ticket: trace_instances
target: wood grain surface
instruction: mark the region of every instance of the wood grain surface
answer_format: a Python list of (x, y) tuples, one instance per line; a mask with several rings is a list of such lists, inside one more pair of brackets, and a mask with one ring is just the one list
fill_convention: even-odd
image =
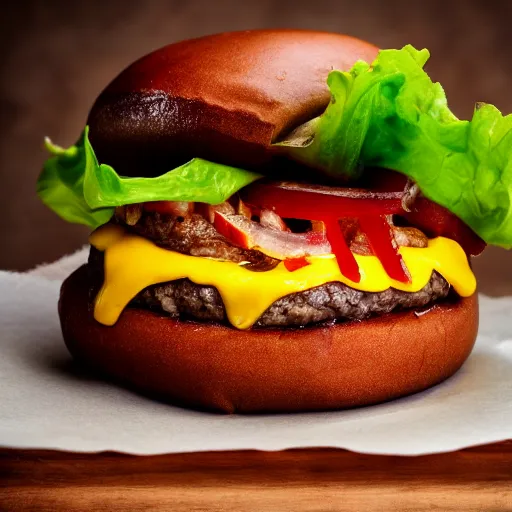
[(291, 450), (279, 452), (249, 451), (181, 454), (140, 457), (112, 453), (92, 454), (79, 454), (34, 450), (0, 450), (0, 511), (7, 511), (149, 511), (285, 511), (428, 511), (512, 511), (512, 440), (445, 454), (415, 457), (373, 456), (332, 449)]

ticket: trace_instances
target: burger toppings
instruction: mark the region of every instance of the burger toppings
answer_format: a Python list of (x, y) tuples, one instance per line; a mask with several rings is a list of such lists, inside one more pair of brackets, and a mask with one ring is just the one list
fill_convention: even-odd
[[(401, 50), (384, 50), (371, 65), (358, 61), (350, 72), (332, 71), (326, 80), (332, 99), (322, 114), (291, 131), (284, 140), (267, 142), (264, 150), (276, 167), (270, 171), (279, 176), (276, 155), (299, 162), (312, 180), (320, 174), (329, 185), (266, 181), (255, 172), (196, 158), (158, 177), (126, 178), (108, 165), (99, 163), (88, 137), (88, 126), (75, 146), (65, 150), (46, 141), (51, 154), (38, 181), (38, 192), (43, 201), (64, 219), (96, 228), (89, 241), (97, 250), (105, 252), (104, 282), (95, 302), (95, 318), (106, 326), (115, 323), (123, 308), (133, 300), (178, 315), (214, 320), (227, 319), (235, 328), (246, 329), (254, 325), (303, 325), (323, 321), (364, 318), (373, 313), (426, 304), (447, 295), (450, 286), (461, 296), (473, 295), (476, 284), (466, 256), (479, 254), (487, 243), (512, 248), (512, 116), (503, 116), (494, 106), (479, 104), (471, 121), (459, 121), (448, 108), (443, 89), (422, 70), (429, 53), (407, 46)], [(388, 175), (391, 168), (404, 177), (400, 188), (347, 188), (357, 180), (360, 185), (372, 174)]]
[(446, 95), (440, 84), (433, 82), (423, 68), (429, 57), (428, 49), (419, 51), (409, 45), (400, 50), (382, 50), (372, 64), (358, 61), (349, 72), (332, 70), (327, 79), (332, 101), (320, 116), (299, 127), (277, 145), (283, 154), (305, 164), (338, 181), (350, 182), (360, 177), (368, 167), (392, 169), (412, 179), (424, 196), (449, 210), (461, 219), (487, 243), (512, 248), (512, 174), (510, 168), (512, 153), (512, 115), (503, 116), (495, 106), (478, 103), (471, 121), (458, 120), (448, 107)]
[(293, 233), (288, 230), (279, 230), (274, 227), (264, 227), (264, 225), (250, 220), (245, 217), (236, 215), (225, 215), (219, 213), (215, 214), (214, 226), (217, 231), (236, 244), (247, 249), (256, 249), (271, 257), (281, 260), (306, 256), (330, 254), (331, 248), (325, 234), (319, 232)]
[(290, 273), (282, 262), (270, 270), (263, 272), (254, 272), (237, 263), (204, 258), (198, 258), (162, 248), (145, 238), (132, 234), (125, 228), (111, 224), (96, 230), (90, 237), (91, 244), (97, 249), (105, 252), (104, 283), (95, 301), (95, 319), (106, 325), (113, 325), (125, 306), (143, 290), (153, 285), (186, 278), (195, 284), (213, 287), (218, 290), (224, 305), (228, 321), (235, 327), (241, 329), (250, 328), (274, 302), (295, 293), (313, 289), (328, 283), (341, 283), (355, 290), (366, 292), (383, 292), (391, 288), (411, 293), (418, 292), (427, 286), (434, 271), (438, 272), (460, 296), (470, 296), (475, 291), (476, 283), (465, 253), (456, 242), (442, 237), (430, 240), (427, 248), (401, 247), (399, 251), (411, 276), (410, 284), (395, 281), (386, 273), (377, 257), (356, 255), (356, 260), (361, 272), (361, 280), (357, 283), (351, 281), (342, 274), (333, 255), (307, 257), (308, 265)]
[[(126, 226), (133, 232), (140, 235), (169, 250), (198, 257), (206, 257), (220, 260), (246, 264), (254, 270), (263, 270), (272, 268), (279, 262), (259, 251), (249, 250), (241, 245), (234, 244), (219, 233), (209, 221), (202, 215), (198, 213), (193, 213), (183, 217), (166, 214), (155, 211), (147, 211), (143, 208), (141, 216), (136, 224)], [(124, 218), (116, 215), (116, 222), (122, 224), (128, 224)]]
[[(399, 192), (384, 192), (335, 187), (302, 185), (294, 183), (255, 183), (241, 191), (248, 203), (256, 205), (260, 208), (271, 208), (282, 216), (320, 221), (325, 230), (325, 237), (329, 243), (329, 251), (336, 255), (341, 272), (347, 277), (356, 282), (361, 278), (351, 250), (347, 244), (346, 230), (348, 218), (357, 223), (359, 235), (363, 237), (366, 248), (378, 257), (388, 273), (393, 279), (407, 283), (410, 277), (397, 250), (398, 245), (407, 245), (409, 232), (397, 231), (390, 222), (391, 214), (406, 213), (403, 208), (403, 195)], [(399, 244), (394, 236), (395, 232), (400, 235), (400, 240), (405, 243)], [(288, 256), (301, 256), (297, 254)]]
[[(504, 116), (492, 105), (478, 103), (472, 121), (459, 121), (449, 109), (444, 91), (438, 83), (434, 83), (422, 69), (429, 57), (428, 50), (417, 51), (409, 45), (400, 50), (383, 50), (371, 65), (360, 61), (348, 72), (333, 70), (326, 79), (332, 98), (324, 113), (291, 133), (286, 139), (273, 145), (272, 150), (303, 163), (330, 177), (333, 182), (346, 184), (363, 175), (368, 168), (394, 169), (414, 181), (423, 195), (456, 215), (485, 242), (504, 247), (512, 247), (512, 174), (510, 168), (512, 141), (512, 115)], [(157, 201), (194, 202), (221, 204), (238, 191), (262, 177), (258, 173), (196, 158), (156, 178), (123, 178), (109, 165), (99, 163), (89, 140), (87, 126), (77, 144), (67, 149), (62, 149), (47, 140), (46, 146), (51, 154), (38, 181), (38, 192), (43, 202), (68, 221), (82, 223), (95, 228), (109, 221), (116, 206)]]
[[(285, 221), (271, 210), (261, 210), (258, 215), (252, 215), (253, 221), (243, 215), (234, 214), (234, 208), (227, 202), (217, 206), (190, 203), (188, 211), (198, 212), (181, 216), (162, 212), (170, 212), (173, 207), (161, 202), (148, 205), (131, 205), (125, 208), (117, 208), (115, 214), (116, 222), (125, 225), (135, 232), (168, 249), (197, 256), (206, 256), (227, 261), (256, 263), (265, 259), (286, 260), (286, 268), (295, 269), (307, 264), (305, 256), (330, 254), (332, 250), (325, 234), (325, 226), (323, 222), (317, 223), (307, 221), (302, 224), (303, 232), (292, 232)], [(336, 228), (340, 230), (343, 238), (352, 253), (364, 255), (376, 255), (367, 236), (361, 228), (361, 221), (355, 217), (340, 219)], [(388, 245), (393, 246), (426, 247), (429, 239), (417, 228), (394, 226), (392, 216), (386, 216), (385, 232), (390, 234)], [(135, 223), (130, 221), (129, 213), (131, 209), (140, 212)], [(270, 213), (274, 224), (270, 227), (264, 220), (264, 212)]]

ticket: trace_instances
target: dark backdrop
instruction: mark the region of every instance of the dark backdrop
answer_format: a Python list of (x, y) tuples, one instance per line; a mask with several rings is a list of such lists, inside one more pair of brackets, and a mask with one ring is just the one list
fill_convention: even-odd
[[(104, 2), (63, 2), (21, 1), (3, 6), (0, 15), (0, 167), (2, 246), (0, 253), (0, 268), (26, 269), (42, 261), (50, 261), (77, 248), (86, 241), (86, 229), (63, 222), (39, 203), (34, 192), (35, 181), (45, 157), (41, 147), (43, 136), (48, 135), (60, 145), (69, 145), (75, 141), (84, 125), (90, 105), (105, 85), (121, 70), (138, 57), (170, 42), (220, 31), (268, 27), (298, 27), (344, 32), (372, 41), (382, 47), (400, 47), (407, 43), (431, 49), (432, 59), (428, 66), (431, 76), (445, 86), (452, 109), (461, 117), (471, 116), (475, 101), (487, 101), (498, 105), (503, 112), (512, 112), (511, 33), (512, 1), (426, 0), (422, 1), (402, 0), (287, 0), (167, 1), (134, 1)], [(475, 262), (483, 290), (499, 293), (512, 283), (512, 255), (498, 249), (490, 249)]]

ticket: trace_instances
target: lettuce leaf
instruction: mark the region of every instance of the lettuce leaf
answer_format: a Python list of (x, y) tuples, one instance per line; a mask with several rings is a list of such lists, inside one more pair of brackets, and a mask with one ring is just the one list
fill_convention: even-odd
[(142, 202), (166, 200), (173, 201), (195, 201), (219, 205), (240, 189), (261, 177), (256, 173), (196, 158), (175, 169), (155, 178), (124, 178), (119, 176), (111, 166), (99, 164), (88, 138), (87, 126), (75, 146), (65, 149), (53, 144), (47, 139), (45, 145), (52, 156), (46, 162), (37, 183), (37, 192), (43, 202), (56, 213), (69, 222), (85, 224), (93, 229), (107, 222), (111, 217), (116, 206)]
[(298, 160), (314, 166), (330, 176), (342, 181), (349, 181), (358, 177), (365, 166), (388, 168), (401, 172), (414, 180), (425, 196), (447, 208), (467, 224), (487, 243), (508, 248), (512, 247), (512, 115), (504, 116), (492, 105), (478, 103), (471, 121), (460, 121), (449, 109), (444, 91), (439, 83), (433, 83), (423, 68), (430, 55), (427, 50), (418, 51), (409, 45), (400, 50), (382, 50), (372, 65), (358, 61), (349, 72), (332, 71), (327, 80), (333, 98), (323, 115), (300, 127), (279, 144), (281, 150)]

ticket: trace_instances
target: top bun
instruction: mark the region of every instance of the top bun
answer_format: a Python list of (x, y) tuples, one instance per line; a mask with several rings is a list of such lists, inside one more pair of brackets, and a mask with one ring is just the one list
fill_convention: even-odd
[(327, 106), (330, 96), (326, 81), (328, 73), (333, 69), (347, 70), (359, 59), (373, 61), (379, 50), (373, 45), (346, 35), (297, 30), (258, 30), (219, 34), (181, 42), (167, 46), (140, 59), (123, 71), (99, 96), (89, 115), (90, 139), (100, 162), (110, 164), (121, 174), (129, 176), (151, 176), (161, 174), (194, 157), (199, 157), (222, 163), (253, 169), (267, 165), (271, 159), (269, 146), (301, 123), (321, 113)]

